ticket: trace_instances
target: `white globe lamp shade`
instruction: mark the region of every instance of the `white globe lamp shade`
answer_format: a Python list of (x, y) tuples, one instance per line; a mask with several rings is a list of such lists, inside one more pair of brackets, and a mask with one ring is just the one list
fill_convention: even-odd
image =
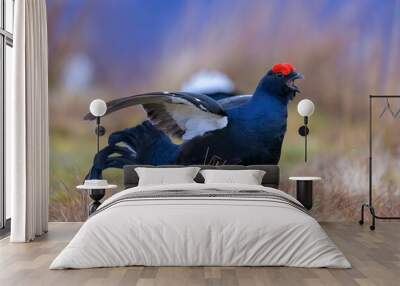
[(105, 101), (101, 99), (94, 99), (90, 104), (90, 108), (89, 106), (90, 112), (91, 114), (96, 117), (101, 117), (105, 114), (107, 110), (107, 106)]
[(304, 117), (308, 117), (312, 115), (314, 111), (315, 107), (313, 102), (311, 100), (307, 99), (302, 99), (298, 104), (297, 109), (299, 114)]

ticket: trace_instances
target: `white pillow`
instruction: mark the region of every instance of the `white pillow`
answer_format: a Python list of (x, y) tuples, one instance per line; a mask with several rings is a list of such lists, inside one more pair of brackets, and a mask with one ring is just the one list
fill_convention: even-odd
[(206, 169), (206, 170), (199, 171), (204, 178), (206, 184), (215, 183), (227, 183), (240, 184), (257, 185), (261, 185), (264, 176), (266, 172), (261, 170), (222, 170)]
[(196, 167), (188, 167), (166, 168), (154, 168), (138, 167), (134, 169), (138, 175), (139, 179), (138, 186), (159, 185), (172, 184), (176, 184), (195, 183), (194, 179), (199, 172), (200, 168)]

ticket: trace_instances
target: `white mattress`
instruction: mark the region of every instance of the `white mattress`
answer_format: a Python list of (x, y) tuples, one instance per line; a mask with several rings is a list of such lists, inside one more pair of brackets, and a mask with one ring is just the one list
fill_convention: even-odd
[(221, 184), (186, 184), (182, 185), (151, 186), (130, 188), (113, 196), (100, 205), (103, 210), (88, 219), (65, 249), (61, 252), (51, 264), (49, 269), (105, 267), (136, 265), (157, 266), (278, 266), (351, 268), (350, 264), (341, 252), (330, 239), (315, 219), (298, 209), (288, 204), (254, 198), (199, 198), (195, 197), (175, 198), (157, 198), (121, 201), (113, 204), (118, 199), (133, 192), (173, 190), (204, 190), (204, 188), (214, 188), (218, 190), (231, 190), (255, 189), (282, 196), (298, 203), (294, 198), (278, 190), (260, 186)]

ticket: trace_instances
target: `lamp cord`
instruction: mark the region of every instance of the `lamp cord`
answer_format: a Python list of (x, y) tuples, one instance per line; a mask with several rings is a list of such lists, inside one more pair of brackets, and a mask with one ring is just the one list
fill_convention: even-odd
[[(307, 162), (307, 133), (305, 136), (305, 162)], [(307, 129), (307, 124), (306, 127)]]
[(304, 118), (305, 134), (305, 162), (307, 162), (307, 143), (308, 127), (308, 116), (305, 116)]
[(99, 137), (100, 137), (99, 133), (100, 121), (100, 117), (97, 117), (97, 127), (96, 131), (97, 137), (97, 153), (99, 153)]

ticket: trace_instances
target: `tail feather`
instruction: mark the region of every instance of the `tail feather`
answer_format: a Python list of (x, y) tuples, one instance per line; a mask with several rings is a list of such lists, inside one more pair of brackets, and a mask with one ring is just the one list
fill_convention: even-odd
[(113, 133), (109, 138), (109, 145), (102, 149), (95, 157), (91, 168), (85, 179), (98, 179), (102, 178), (102, 173), (105, 169), (112, 168), (122, 168), (126, 165), (138, 164), (149, 165), (162, 165), (173, 164), (176, 162), (179, 151), (179, 145), (174, 144), (166, 134), (158, 129), (148, 121), (146, 121), (138, 126)]
[(136, 160), (137, 164), (147, 164), (160, 165), (171, 164), (175, 162), (179, 151), (179, 146), (173, 143), (165, 133), (156, 128), (153, 124), (148, 121), (144, 121), (141, 125), (114, 133), (109, 138), (109, 145), (115, 145), (121, 143), (125, 144), (136, 153)]

